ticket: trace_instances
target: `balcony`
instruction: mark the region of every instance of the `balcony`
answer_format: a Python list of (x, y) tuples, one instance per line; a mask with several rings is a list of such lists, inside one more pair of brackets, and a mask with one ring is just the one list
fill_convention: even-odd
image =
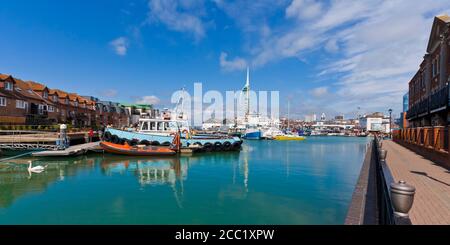
[(436, 92), (430, 96), (430, 111), (436, 110), (442, 108), (444, 108), (445, 109), (448, 104), (449, 100), (449, 85), (447, 85)]
[(410, 107), (406, 115), (406, 119), (410, 120), (415, 118), (424, 116), (442, 109), (447, 109), (450, 104), (449, 89), (449, 85), (442, 88), (428, 97), (428, 98)]

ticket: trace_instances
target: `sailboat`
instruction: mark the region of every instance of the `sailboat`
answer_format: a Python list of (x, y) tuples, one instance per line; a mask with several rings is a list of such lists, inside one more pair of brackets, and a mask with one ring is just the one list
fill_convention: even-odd
[(300, 136), (297, 134), (292, 133), (290, 130), (290, 124), (289, 120), (290, 114), (290, 102), (288, 99), (288, 111), (287, 122), (288, 124), (287, 131), (286, 133), (274, 136), (274, 140), (285, 141), (301, 141), (306, 139), (306, 137), (302, 136)]

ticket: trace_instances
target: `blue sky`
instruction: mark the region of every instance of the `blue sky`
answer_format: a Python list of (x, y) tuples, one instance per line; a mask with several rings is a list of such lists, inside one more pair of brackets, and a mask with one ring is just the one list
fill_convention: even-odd
[(95, 96), (109, 100), (125, 102), (153, 102), (162, 107), (169, 106), (171, 94), (182, 87), (192, 90), (194, 82), (202, 82), (205, 90), (239, 90), (245, 82), (245, 67), (250, 65), (252, 86), (256, 90), (280, 90), (283, 115), (287, 99), (291, 100), (291, 114), (299, 118), (312, 113), (343, 114), (351, 118), (361, 106), (361, 112), (386, 111), (390, 106), (398, 113), (401, 109), (403, 94), (407, 92), (407, 84), (421, 62), (434, 15), (450, 12), (450, 2), (442, 0), (430, 1), (408, 0), (385, 1), (379, 0), (355, 1), (348, 0), (318, 1), (312, 0), (248, 1), (152, 0), (116, 1), (49, 1), (2, 0), (0, 6), (0, 27), (3, 34), (0, 40), (0, 72), (14, 75), (20, 78), (44, 83), (51, 87)]

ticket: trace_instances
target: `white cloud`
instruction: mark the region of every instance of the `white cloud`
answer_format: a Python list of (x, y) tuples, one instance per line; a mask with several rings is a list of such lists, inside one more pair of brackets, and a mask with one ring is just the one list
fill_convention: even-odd
[[(311, 0), (294, 0), (283, 6), (286, 20), (282, 25), (270, 26), (267, 21), (252, 21), (247, 18), (253, 14), (244, 16), (248, 8), (239, 11), (232, 7), (226, 7), (234, 10), (233, 14), (228, 13), (229, 17), (237, 18), (236, 23), (250, 23), (251, 28), (242, 28), (242, 31), (267, 29), (271, 32), (260, 33), (253, 31), (249, 43), (252, 65), (261, 66), (287, 58), (295, 58), (301, 60), (308, 59), (308, 55), (318, 55), (315, 51), (325, 50), (333, 56), (326, 56), (317, 68), (323, 82), (337, 81), (335, 85), (336, 91), (328, 90), (329, 94), (336, 95), (334, 103), (322, 103), (329, 110), (333, 109), (342, 112), (354, 110), (355, 105), (371, 110), (381, 110), (396, 105), (399, 111), (401, 107), (401, 97), (407, 90), (407, 83), (418, 68), (424, 54), (434, 15), (440, 14), (450, 9), (450, 2), (443, 0), (430, 1), (414, 0), (398, 0), (394, 1), (376, 0), (357, 1), (353, 0), (332, 0), (326, 3), (321, 3)], [(308, 93), (313, 96), (324, 90)]]
[(322, 87), (318, 87), (311, 90), (310, 93), (315, 97), (321, 97), (328, 94), (328, 87), (326, 86), (320, 86)]
[(330, 53), (335, 53), (339, 51), (339, 47), (336, 39), (331, 39), (327, 41), (324, 48), (325, 48), (326, 51)]
[(299, 20), (311, 19), (317, 17), (322, 11), (322, 4), (313, 0), (293, 0), (286, 10), (286, 17), (289, 18), (296, 18)]
[(205, 35), (205, 25), (200, 18), (203, 14), (203, 1), (195, 0), (186, 1), (176, 0), (149, 0), (148, 4), (149, 8), (149, 22), (160, 22), (166, 25), (168, 29), (181, 32), (192, 33), (197, 40), (203, 38)]
[(114, 40), (109, 43), (117, 55), (124, 56), (128, 53), (127, 52), (129, 46), (129, 42), (127, 38), (125, 37), (120, 37)]
[(160, 103), (160, 99), (157, 97), (153, 95), (148, 95), (150, 96), (144, 96), (136, 100), (136, 103), (141, 104), (148, 104), (155, 105)]
[(227, 58), (228, 54), (224, 52), (221, 52), (220, 57), (220, 65), (223, 70), (227, 71), (242, 70), (246, 68), (247, 67), (247, 63), (245, 59), (237, 57), (231, 60), (227, 60)]

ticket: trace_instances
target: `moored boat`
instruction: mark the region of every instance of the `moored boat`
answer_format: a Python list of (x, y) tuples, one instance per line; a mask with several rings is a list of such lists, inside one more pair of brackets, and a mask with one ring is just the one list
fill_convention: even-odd
[(165, 147), (151, 146), (139, 145), (131, 146), (126, 143), (124, 144), (117, 144), (109, 142), (101, 141), (100, 145), (104, 151), (115, 154), (135, 156), (169, 156), (174, 155), (177, 153), (175, 150)]
[[(111, 142), (117, 144), (122, 144), (127, 141), (131, 145), (135, 145), (139, 144), (143, 145), (162, 146), (170, 146), (174, 139), (175, 135), (160, 135), (129, 131), (120, 130), (112, 128), (107, 128), (104, 135), (105, 141)], [(200, 146), (202, 150), (207, 152), (214, 151), (236, 151), (241, 150), (242, 139), (241, 141), (238, 137), (224, 136), (200, 136), (185, 134), (181, 134), (180, 145), (182, 147)]]
[(274, 137), (274, 140), (285, 141), (299, 141), (307, 139), (305, 138), (307, 137), (296, 135), (292, 135), (288, 134), (286, 135), (278, 135)]
[(259, 140), (263, 137), (262, 136), (261, 130), (260, 130), (256, 128), (250, 128), (245, 131), (243, 138), (249, 140)]

